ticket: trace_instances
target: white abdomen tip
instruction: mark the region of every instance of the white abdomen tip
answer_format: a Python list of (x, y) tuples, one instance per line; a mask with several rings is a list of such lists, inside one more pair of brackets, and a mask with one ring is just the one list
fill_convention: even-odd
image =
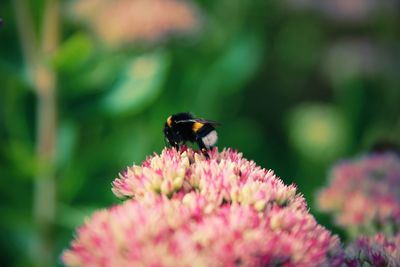
[(217, 133), (216, 130), (213, 130), (204, 137), (203, 136), (202, 140), (207, 149), (215, 145), (218, 139)]

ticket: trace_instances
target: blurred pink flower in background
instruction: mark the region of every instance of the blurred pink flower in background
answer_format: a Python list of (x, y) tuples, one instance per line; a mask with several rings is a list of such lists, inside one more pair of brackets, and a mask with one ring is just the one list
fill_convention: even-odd
[(374, 11), (379, 7), (379, 5), (382, 0), (350, 0), (352, 1), (344, 0), (326, 0), (324, 1), (315, 1), (318, 8), (323, 12), (333, 18), (338, 20), (355, 21), (366, 19)]
[(353, 234), (364, 233), (372, 234), (383, 230), (392, 233), (398, 232), (400, 225), (400, 159), (396, 154), (387, 152), (386, 153), (374, 154), (368, 155), (357, 159), (344, 161), (335, 166), (332, 170), (330, 176), (330, 181), (328, 187), (319, 192), (318, 199), (318, 205), (320, 210), (333, 213), (337, 224), (346, 228)]
[(348, 266), (365, 266), (384, 267), (388, 266), (393, 267), (400, 267), (400, 234), (393, 237), (388, 238), (381, 234), (377, 234), (371, 237), (362, 236), (358, 238), (352, 243), (348, 246), (345, 252), (345, 261)]
[(79, 20), (86, 22), (108, 46), (118, 46), (138, 41), (157, 41), (171, 33), (186, 32), (190, 32), (197, 29), (199, 25), (199, 18), (196, 10), (193, 5), (181, 0), (115, 0), (111, 1), (103, 0), (79, 0), (74, 3), (72, 9), (72, 13)]
[(324, 57), (324, 69), (333, 82), (340, 82), (357, 77), (374, 77), (383, 74), (388, 75), (391, 64), (393, 64), (390, 54), (390, 50), (382, 48), (371, 40), (360, 38), (348, 38), (343, 40), (342, 40), (335, 43), (328, 48)]
[(180, 151), (167, 148), (159, 155), (155, 154), (143, 162), (141, 166), (128, 167), (113, 183), (113, 191), (117, 196), (130, 198), (121, 205), (97, 212), (79, 229), (70, 249), (64, 252), (63, 261), (68, 266), (261, 266), (324, 266), (329, 264), (332, 255), (338, 255), (341, 250), (338, 238), (317, 223), (314, 218), (308, 211), (304, 198), (297, 193), (294, 186), (286, 186), (273, 173), (257, 166), (254, 162), (243, 158), (241, 154), (229, 149), (219, 152), (215, 149), (209, 152), (210, 159), (206, 159), (203, 155), (185, 148)]
[(307, 8), (307, 9), (311, 8), (316, 10), (336, 21), (343, 22), (360, 22), (369, 20), (372, 17), (379, 14), (381, 15), (389, 11), (394, 8), (398, 7), (399, 2), (391, 0), (286, 0), (290, 5), (296, 8), (304, 9)]

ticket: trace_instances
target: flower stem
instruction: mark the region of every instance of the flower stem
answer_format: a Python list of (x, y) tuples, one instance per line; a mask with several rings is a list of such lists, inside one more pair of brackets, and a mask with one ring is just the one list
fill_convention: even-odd
[(31, 79), (33, 88), (37, 98), (36, 123), (36, 156), (39, 167), (34, 181), (33, 204), (33, 216), (38, 235), (38, 240), (33, 249), (33, 256), (34, 266), (41, 266), (45, 267), (54, 265), (54, 224), (56, 209), (55, 205), (56, 201), (55, 161), (56, 145), (56, 118), (57, 114), (56, 97), (56, 74), (49, 63), (49, 57), (57, 49), (60, 29), (59, 24), (59, 4), (58, 0), (47, 0), (44, 13), (42, 36), (41, 44), (39, 44), (35, 33), (33, 20), (26, 0), (14, 0), (14, 6), (17, 20), (18, 30), (28, 73)]

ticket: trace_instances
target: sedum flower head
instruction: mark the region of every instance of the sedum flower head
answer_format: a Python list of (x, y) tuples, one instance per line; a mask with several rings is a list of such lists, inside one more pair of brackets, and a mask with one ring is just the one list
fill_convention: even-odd
[(309, 214), (303, 197), (297, 193), (294, 186), (286, 186), (273, 173), (257, 166), (254, 162), (243, 158), (241, 154), (229, 149), (219, 152), (215, 149), (209, 152), (208, 160), (202, 154), (189, 149), (178, 151), (174, 149), (164, 149), (160, 155), (154, 154), (141, 164), (129, 167), (114, 180), (112, 190), (119, 197), (129, 198), (123, 204), (97, 212), (80, 227), (70, 249), (65, 251), (62, 257), (64, 263), (68, 266), (223, 266), (323, 266), (329, 264), (330, 256), (339, 253), (339, 240), (316, 222), (313, 216)]
[(400, 158), (395, 154), (386, 152), (382, 154), (374, 154), (365, 156), (357, 159), (344, 161), (335, 166), (331, 172), (329, 186), (321, 191), (318, 196), (318, 203), (320, 210), (328, 212), (333, 212), (337, 223), (342, 226), (357, 230), (359, 232), (376, 232), (379, 228), (390, 227), (393, 229), (383, 229), (397, 232), (400, 225)]
[(117, 197), (130, 197), (138, 200), (150, 194), (162, 195), (176, 199), (184, 199), (188, 193), (193, 192), (204, 197), (210, 205), (217, 207), (225, 203), (238, 203), (244, 205), (252, 206), (259, 211), (264, 211), (268, 204), (275, 203), (279, 205), (295, 206), (300, 209), (306, 210), (306, 205), (302, 197), (296, 194), (296, 189), (294, 185), (287, 186), (270, 170), (266, 170), (259, 167), (252, 161), (243, 158), (241, 154), (230, 149), (224, 150), (220, 153), (215, 149), (209, 152), (208, 160), (201, 154), (197, 153), (190, 149), (184, 149), (184, 151), (177, 151), (173, 149), (164, 149), (161, 154), (150, 157), (140, 166), (135, 165), (128, 168), (115, 179), (112, 190)]

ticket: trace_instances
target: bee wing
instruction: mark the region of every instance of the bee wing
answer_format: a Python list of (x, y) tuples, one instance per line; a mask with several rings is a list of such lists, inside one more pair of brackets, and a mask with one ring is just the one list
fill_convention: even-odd
[(212, 120), (208, 120), (199, 118), (200, 119), (195, 119), (196, 122), (199, 122), (205, 124), (211, 124), (213, 126), (219, 126), (222, 124), (220, 123)]
[(174, 122), (177, 124), (182, 124), (193, 123), (197, 121), (198, 120), (192, 119), (185, 119), (183, 120), (178, 120)]
[(209, 120), (198, 118), (194, 119), (188, 119), (176, 121), (177, 124), (193, 123), (198, 122), (204, 124), (211, 124), (213, 126), (218, 126), (222, 125), (220, 123), (215, 121)]

